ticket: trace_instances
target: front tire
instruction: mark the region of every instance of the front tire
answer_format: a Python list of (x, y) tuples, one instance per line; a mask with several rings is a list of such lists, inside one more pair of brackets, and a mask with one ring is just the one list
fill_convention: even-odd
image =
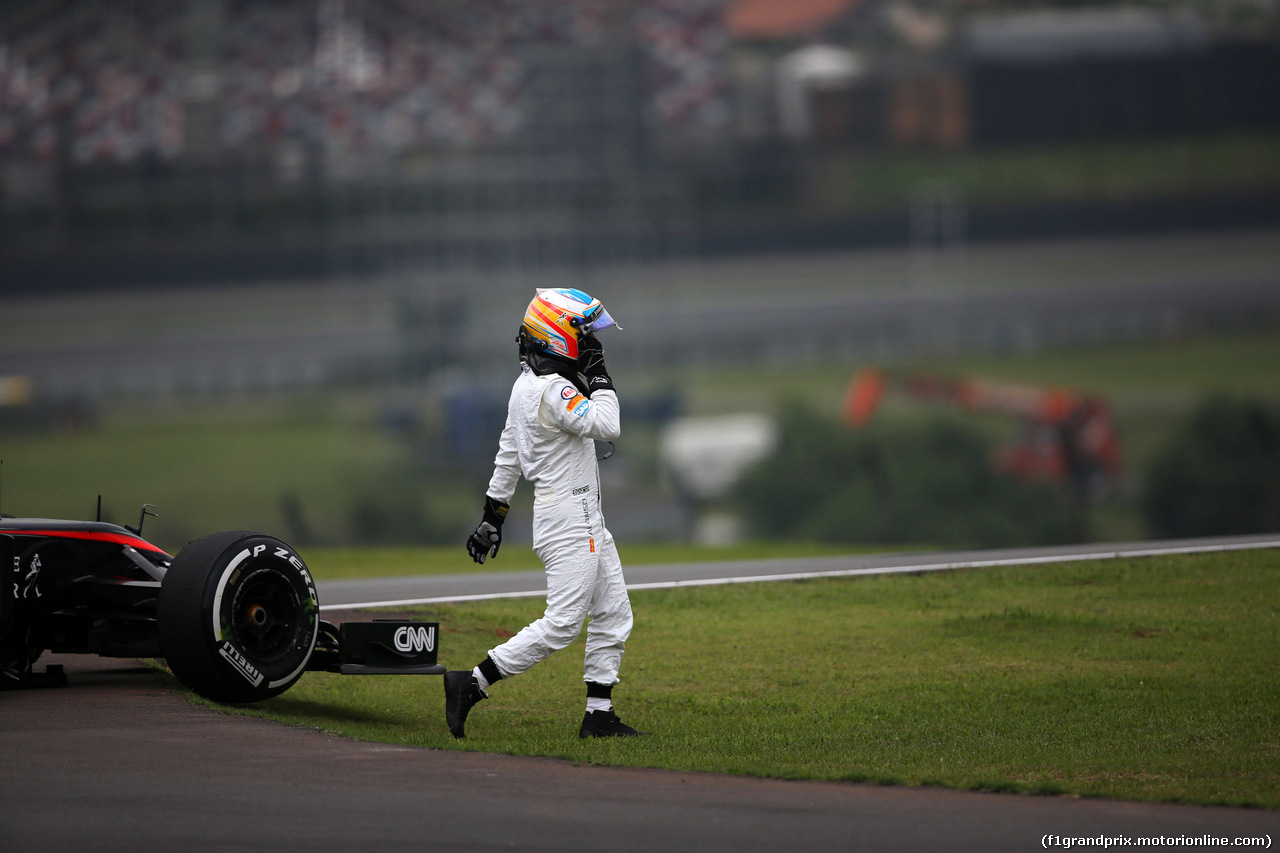
[(186, 687), (211, 700), (233, 704), (261, 701), (279, 695), (295, 683), (307, 667), (319, 633), (319, 605), (314, 580), (299, 556), (284, 541), (246, 530), (212, 534), (193, 541), (179, 553), (165, 574), (157, 604), (161, 650), (174, 674)]

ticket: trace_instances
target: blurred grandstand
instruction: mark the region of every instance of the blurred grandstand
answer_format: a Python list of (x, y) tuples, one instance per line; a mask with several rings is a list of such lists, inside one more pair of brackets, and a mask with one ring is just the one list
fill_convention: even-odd
[[(902, 226), (816, 218), (811, 195), (841, 151), (906, 146), (941, 149), (1227, 131), (1280, 126), (1280, 61), (1275, 6), (1241, 1), (1077, 10), (1002, 11), (1021, 4), (892, 0), (617, 0), (592, 4), (539, 0), (298, 0), (92, 3), (73, 0), (9, 0), (0, 7), (0, 188), (7, 289), (339, 273), (406, 266), (556, 268), (759, 248), (762, 232), (774, 246), (903, 239)], [(781, 198), (804, 225), (775, 228), (777, 215), (741, 227), (741, 207)]]
[(445, 267), (482, 257), (557, 266), (601, 253), (645, 253), (671, 240), (680, 192), (645, 163), (654, 146), (719, 132), (727, 122), (726, 37), (716, 2), (576, 3), (512, 0), (459, 3), (398, 0), (84, 3), (19, 0), (0, 9), (0, 163), (3, 167), (8, 249), (52, 242), (62, 251), (118, 240), (170, 246), (176, 241), (234, 243), (248, 262), (185, 275), (242, 275), (290, 269), (297, 275), (383, 267), (398, 257)]

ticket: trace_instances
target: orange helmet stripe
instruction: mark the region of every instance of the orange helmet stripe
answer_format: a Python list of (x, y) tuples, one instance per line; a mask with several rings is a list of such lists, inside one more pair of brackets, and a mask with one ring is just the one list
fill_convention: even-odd
[(553, 307), (539, 301), (530, 306), (530, 310), (541, 320), (551, 326), (560, 326), (559, 319), (555, 314), (549, 313), (547, 309)]

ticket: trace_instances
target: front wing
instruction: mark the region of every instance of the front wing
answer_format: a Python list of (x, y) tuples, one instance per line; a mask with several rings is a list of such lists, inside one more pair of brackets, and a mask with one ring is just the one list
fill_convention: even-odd
[(322, 620), (320, 637), (307, 667), (308, 671), (323, 671), (354, 675), (405, 674), (443, 674), (447, 668), (437, 663), (439, 623), (398, 620), (377, 620), (366, 622), (345, 622), (337, 626)]

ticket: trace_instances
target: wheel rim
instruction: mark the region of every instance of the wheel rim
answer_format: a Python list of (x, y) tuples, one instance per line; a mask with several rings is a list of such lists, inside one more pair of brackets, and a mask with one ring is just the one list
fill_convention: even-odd
[(224, 623), (228, 628), (226, 636), (239, 650), (257, 664), (268, 664), (278, 661), (296, 648), (304, 627), (302, 617), (303, 610), (301, 598), (295, 586), (285, 574), (270, 568), (259, 568), (242, 580), (228, 604), (224, 605)]

